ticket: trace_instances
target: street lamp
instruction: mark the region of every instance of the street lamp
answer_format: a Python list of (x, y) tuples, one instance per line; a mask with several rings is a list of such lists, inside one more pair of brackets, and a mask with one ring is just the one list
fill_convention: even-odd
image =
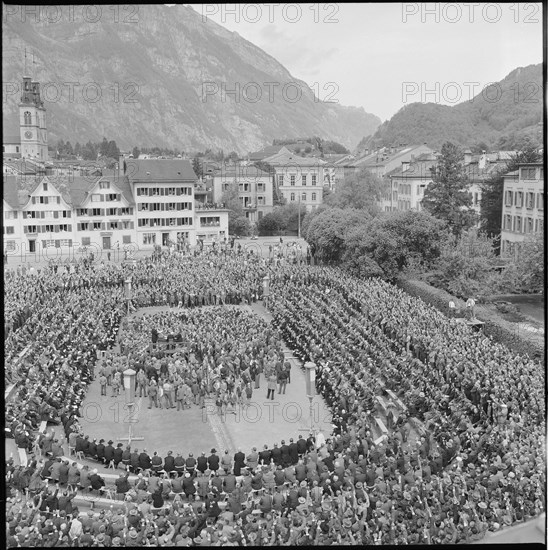
[(132, 296), (132, 284), (131, 277), (128, 277), (124, 282), (124, 289), (125, 297), (127, 301), (127, 312), (129, 316), (130, 310), (130, 304)]
[(310, 432), (315, 433), (313, 421), (313, 399), (316, 394), (315, 386), (316, 374), (316, 364), (310, 361), (304, 364), (305, 370), (306, 391), (310, 406), (309, 410), (310, 418)]
[(268, 272), (263, 278), (263, 301), (266, 308), (270, 292), (270, 287), (269, 289), (270, 281), (270, 276)]
[(133, 422), (135, 422), (133, 415), (135, 404), (135, 387), (136, 373), (133, 369), (129, 368), (123, 372), (124, 378), (125, 399), (129, 414), (129, 423), (128, 438), (117, 438), (122, 441), (127, 440), (130, 446), (132, 441), (140, 441), (145, 438), (141, 436), (133, 436)]

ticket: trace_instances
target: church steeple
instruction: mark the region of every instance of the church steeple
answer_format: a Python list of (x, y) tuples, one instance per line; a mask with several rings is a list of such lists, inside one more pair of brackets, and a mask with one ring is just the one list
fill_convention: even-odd
[(20, 119), (21, 157), (44, 162), (48, 160), (48, 146), (46, 122), (46, 111), (40, 95), (40, 82), (32, 80), (31, 76), (24, 76), (22, 85), (21, 100), (19, 105)]

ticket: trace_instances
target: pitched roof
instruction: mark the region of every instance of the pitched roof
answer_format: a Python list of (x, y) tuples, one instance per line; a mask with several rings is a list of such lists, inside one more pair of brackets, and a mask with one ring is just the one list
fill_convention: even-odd
[(431, 168), (435, 166), (437, 162), (433, 159), (422, 159), (420, 160), (411, 162), (404, 167), (403, 164), (391, 171), (387, 175), (388, 177), (409, 178), (421, 178), (419, 179), (431, 178)]
[(130, 159), (126, 161), (127, 173), (130, 183), (142, 183), (186, 181), (196, 182), (197, 177), (189, 160), (183, 159)]
[(302, 157), (294, 154), (286, 150), (270, 157), (265, 158), (264, 161), (273, 166), (281, 165), (284, 166), (301, 166), (305, 167), (316, 166), (322, 166), (327, 164), (324, 160), (317, 158)]
[(97, 176), (91, 177), (87, 176), (81, 177), (71, 177), (66, 186), (70, 204), (75, 208), (82, 206), (84, 204), (90, 193), (96, 186), (99, 181), (108, 181), (117, 189), (118, 189), (129, 204), (133, 205), (134, 201), (128, 176), (121, 177), (109, 176)]
[(283, 149), (286, 149), (285, 146), (279, 145), (271, 145), (267, 146), (260, 150), (249, 154), (249, 160), (254, 161), (262, 160), (278, 153)]

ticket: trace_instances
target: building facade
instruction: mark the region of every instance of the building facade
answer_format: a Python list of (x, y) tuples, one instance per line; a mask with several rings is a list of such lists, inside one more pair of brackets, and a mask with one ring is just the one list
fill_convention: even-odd
[(270, 174), (252, 165), (236, 165), (224, 168), (212, 174), (211, 182), (213, 193), (213, 199), (214, 203), (218, 204), (222, 203), (224, 193), (232, 189), (236, 191), (245, 213), (247, 219), (252, 223), (256, 223), (265, 215), (273, 211), (273, 191), (272, 178)]
[(326, 163), (323, 159), (303, 157), (289, 153), (281, 152), (280, 154), (264, 159), (275, 170), (273, 183), (279, 196), (285, 198), (288, 203), (293, 202), (306, 206), (307, 212), (317, 208), (323, 201), (324, 168)]
[(506, 175), (504, 179), (503, 207), (501, 225), (501, 254), (510, 255), (517, 253), (521, 244), (531, 235), (537, 233), (542, 233), (544, 229), (544, 168), (542, 163), (521, 164), (517, 170)]

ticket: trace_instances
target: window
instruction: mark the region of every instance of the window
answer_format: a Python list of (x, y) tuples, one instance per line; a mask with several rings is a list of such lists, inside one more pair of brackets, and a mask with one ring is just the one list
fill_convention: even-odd
[(314, 193), (312, 193), (312, 200), (314, 203), (317, 199), (317, 195), (314, 191)]
[(284, 176), (282, 175), (277, 175), (277, 181), (279, 186), (283, 186), (283, 184)]
[(524, 232), (528, 233), (532, 233), (534, 229), (534, 222), (533, 218), (529, 217), (527, 219), (526, 231)]
[(302, 201), (306, 201), (307, 199), (307, 195), (306, 193), (302, 193), (301, 197)]
[(295, 193), (291, 193), (290, 196), (290, 201), (293, 202), (295, 201)]
[(112, 193), (106, 195), (106, 200), (109, 201), (115, 201), (120, 200), (121, 196), (118, 194), (112, 194)]
[(100, 181), (99, 184), (99, 188), (102, 189), (110, 189), (110, 182), (106, 181)]
[(5, 245), (6, 251), (14, 251), (16, 247), (15, 245), (15, 241), (13, 241), (7, 240), (9, 241), (5, 241)]
[(117, 208), (108, 208), (107, 211), (107, 215), (112, 216), (117, 215)]
[(506, 230), (512, 231), (512, 216), (508, 214), (509, 215), (505, 215), (504, 228)]
[(93, 222), (93, 230), (95, 231), (100, 230), (102, 229), (102, 225), (101, 222)]
[(516, 194), (516, 199), (515, 206), (518, 207), (522, 207), (523, 205), (523, 192), (519, 191)]
[(156, 240), (156, 234), (154, 233), (145, 233), (143, 236), (143, 243), (144, 245), (155, 244)]
[(14, 234), (14, 226), (5, 226), (5, 234)]
[(5, 219), (17, 219), (17, 211), (7, 211), (9, 212), (5, 212), (4, 215)]
[(94, 202), (100, 202), (102, 199), (102, 195), (98, 194), (92, 194), (91, 197), (91, 201)]
[(62, 217), (65, 218), (71, 218), (71, 211), (69, 210), (67, 211), (63, 211), (62, 214), (63, 214)]
[(257, 192), (264, 192), (265, 190), (265, 184), (263, 183), (257, 183)]
[(25, 111), (24, 114), (24, 125), (30, 125), (32, 124), (31, 119), (31, 114), (29, 111)]
[(43, 191), (47, 192), (48, 190), (48, 186), (47, 182), (43, 182)]
[(290, 182), (291, 186), (295, 186), (296, 176), (294, 175), (290, 175)]
[(124, 235), (123, 237), (122, 235), (122, 240), (123, 244), (130, 244), (131, 242), (131, 236), (129, 235)]
[(522, 217), (520, 216), (516, 216), (515, 219), (515, 224), (514, 231), (520, 233), (522, 232)]
[(543, 210), (544, 194), (543, 192), (537, 194), (537, 206), (538, 210)]
[(314, 174), (312, 174), (311, 179), (312, 184), (314, 187), (317, 183), (317, 176)]
[(506, 193), (505, 205), (509, 207), (511, 207), (513, 203), (513, 192), (509, 190), (507, 190)]
[(532, 167), (533, 168), (529, 167), (530, 168), (521, 168), (521, 179), (526, 180), (535, 180), (536, 178), (536, 168)]
[(91, 216), (98, 216), (102, 215), (101, 213), (102, 209), (97, 208), (93, 208), (92, 210), (91, 208)]
[(89, 237), (82, 237), (82, 238), (81, 242), (82, 246), (89, 246), (91, 242), (91, 238)]
[(258, 205), (263, 206), (264, 204), (264, 196), (257, 196), (257, 201)]
[(302, 176), (302, 185), (305, 186), (307, 185), (307, 176), (308, 175), (304, 174)]

